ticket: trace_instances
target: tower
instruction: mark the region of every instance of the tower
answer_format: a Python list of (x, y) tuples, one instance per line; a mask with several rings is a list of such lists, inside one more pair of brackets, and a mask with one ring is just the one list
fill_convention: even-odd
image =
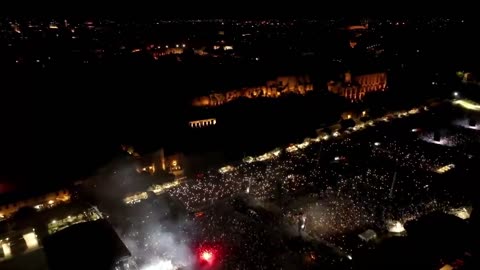
[(351, 73), (349, 72), (345, 72), (344, 76), (344, 80), (345, 84), (351, 84)]
[(160, 149), (159, 158), (160, 166), (163, 171), (167, 170), (166, 169), (165, 159), (164, 150), (163, 148)]

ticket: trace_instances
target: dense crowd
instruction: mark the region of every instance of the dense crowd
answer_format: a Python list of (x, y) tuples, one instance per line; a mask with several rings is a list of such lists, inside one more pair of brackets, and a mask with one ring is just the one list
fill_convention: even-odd
[[(186, 182), (168, 191), (170, 195), (180, 199), (190, 211), (197, 211), (242, 194), (263, 204), (268, 203), (267, 209), (272, 210), (271, 204), (278, 208), (283, 221), (280, 226), (295, 233), (299, 213), (306, 216), (305, 232), (308, 236), (334, 244), (348, 250), (348, 244), (344, 242), (345, 235), (369, 228), (385, 230), (386, 220), (398, 220), (402, 223), (433, 211), (446, 211), (464, 202), (450, 194), (447, 186), (436, 184), (437, 168), (472, 157), (465, 149), (478, 142), (478, 133), (459, 129), (451, 129), (446, 140), (453, 142), (447, 145), (433, 144), (425, 140), (423, 133), (417, 134), (408, 127), (408, 120), (402, 119), (405, 130), (412, 134), (408, 136), (385, 132), (391, 124), (396, 126), (396, 122), (386, 123), (346, 136), (345, 135), (311, 144), (307, 148), (288, 153), (287, 150), (277, 157), (260, 162), (240, 163), (232, 171), (223, 174), (213, 171), (206, 174), (202, 178)], [(214, 241), (234, 241), (235, 232), (244, 230), (245, 219), (238, 220), (230, 210), (219, 213), (216, 212), (203, 220), (202, 230), (211, 235)], [(235, 228), (232, 232), (226, 231), (224, 227)], [(382, 136), (371, 136), (380, 132)]]
[[(130, 236), (136, 242), (129, 244), (144, 250), (151, 250), (147, 258), (161, 258), (161, 264), (183, 264), (195, 257), (195, 248), (204, 245), (210, 248), (215, 260), (233, 269), (274, 269), (288, 268), (288, 263), (300, 264), (314, 264), (317, 268), (336, 260), (343, 263), (352, 259), (351, 253), (361, 242), (357, 235), (368, 229), (381, 233), (386, 232), (388, 224), (397, 224), (397, 230), (401, 230), (406, 222), (433, 211), (450, 212), (453, 208), (468, 205), (468, 201), (452, 193), (448, 184), (439, 180), (442, 176), (440, 168), (448, 167), (449, 172), (463, 169), (456, 165), (475, 157), (480, 135), (476, 130), (459, 128), (448, 128), (448, 136), (441, 137), (449, 144), (440, 144), (424, 139), (428, 131), (419, 132), (412, 126), (427, 120), (418, 115), (407, 117), (391, 121), (380, 120), (359, 129), (328, 135), (323, 134), (317, 140), (307, 140), (301, 144), (288, 146), (284, 151), (275, 150), (270, 153), (225, 167), (221, 170), (212, 170), (195, 179), (186, 180), (165, 190), (164, 194), (182, 203), (190, 213), (173, 223), (161, 221), (171, 227), (159, 230), (157, 225), (144, 229), (135, 224), (130, 232), (142, 232), (142, 236)], [(170, 251), (168, 245), (181, 247), (180, 251)], [(328, 248), (319, 252), (319, 248), (311, 243), (317, 243)], [(145, 225), (155, 224), (147, 221)]]

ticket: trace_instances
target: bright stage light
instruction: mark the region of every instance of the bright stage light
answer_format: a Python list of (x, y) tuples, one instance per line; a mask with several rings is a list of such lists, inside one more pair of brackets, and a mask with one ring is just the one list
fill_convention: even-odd
[(210, 251), (203, 251), (201, 254), (201, 259), (209, 262), (213, 259), (213, 253)]
[(215, 257), (217, 256), (217, 251), (211, 248), (201, 248), (198, 253), (198, 258), (200, 263), (204, 263), (211, 264), (215, 261)]

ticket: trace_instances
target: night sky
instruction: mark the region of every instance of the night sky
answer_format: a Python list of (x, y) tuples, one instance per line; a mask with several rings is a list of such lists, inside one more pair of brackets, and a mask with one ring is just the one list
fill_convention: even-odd
[(84, 178), (94, 173), (96, 169), (105, 164), (119, 153), (120, 144), (124, 143), (154, 148), (167, 142), (172, 121), (177, 122), (181, 115), (181, 102), (176, 102), (169, 98), (169, 94), (162, 93), (158, 80), (161, 76), (140, 74), (130, 70), (123, 73), (114, 72), (107, 74), (73, 69), (66, 71), (35, 72), (31, 71), (11, 71), (5, 80), (4, 89), (1, 93), (1, 114), (2, 132), (1, 141), (3, 148), (1, 158), (2, 164), (1, 179), (19, 186), (28, 185), (48, 186)]
[[(183, 140), (180, 135), (173, 132), (180, 123), (184, 123), (188, 117), (188, 104), (191, 97), (197, 95), (195, 91), (204, 91), (216, 83), (215, 78), (222, 78), (227, 82), (238, 74), (232, 70), (229, 74), (220, 74), (223, 67), (213, 70), (204, 70), (193, 64), (182, 69), (173, 69), (167, 66), (151, 69), (149, 65), (113, 65), (100, 68), (81, 68), (65, 65), (59, 68), (43, 70), (33, 69), (3, 68), (0, 112), (1, 130), (0, 142), (2, 146), (1, 160), (0, 181), (12, 183), (20, 187), (44, 187), (87, 177), (118, 154), (120, 144), (124, 143), (136, 145), (149, 151)], [(461, 50), (454, 50), (450, 55), (454, 60), (456, 53), (465, 53)], [(473, 47), (470, 43), (464, 43), (468, 47)]]

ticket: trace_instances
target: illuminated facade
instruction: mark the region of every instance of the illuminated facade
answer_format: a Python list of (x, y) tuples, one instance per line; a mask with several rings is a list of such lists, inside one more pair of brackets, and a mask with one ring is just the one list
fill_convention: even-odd
[(376, 73), (356, 76), (352, 77), (351, 72), (346, 72), (344, 78), (344, 82), (336, 82), (332, 81), (328, 82), (327, 87), (328, 91), (344, 97), (352, 101), (360, 101), (364, 98), (367, 93), (381, 91), (385, 91), (387, 88), (387, 77), (386, 73)]
[(210, 118), (208, 119), (197, 120), (191, 121), (189, 122), (189, 126), (192, 128), (199, 128), (211, 126), (216, 125), (217, 120), (214, 118)]
[(242, 97), (250, 99), (259, 98), (277, 98), (283, 95), (291, 93), (292, 94), (304, 95), (308, 92), (313, 90), (313, 85), (309, 77), (310, 76), (286, 76), (284, 77), (279, 77), (275, 80), (267, 81), (264, 86), (244, 88), (238, 90), (234, 90), (223, 93), (214, 93), (209, 95), (196, 98), (192, 101), (192, 105), (199, 107), (219, 106)]
[(27, 218), (14, 216), (10, 219), (0, 224), (0, 261), (17, 256), (42, 248), (42, 239), (47, 236), (69, 227), (75, 224), (102, 219), (102, 213), (95, 207), (80, 203), (73, 202), (66, 207), (53, 207), (49, 210), (31, 214)]
[(27, 228), (16, 232), (5, 235), (0, 235), (0, 261), (3, 259), (7, 259), (15, 256), (25, 252), (29, 252), (40, 248), (40, 244), (38, 236), (33, 228)]
[(153, 155), (141, 156), (137, 154), (139, 156), (133, 156), (139, 159), (139, 163), (137, 169), (136, 169), (138, 173), (146, 172), (152, 175), (163, 172), (167, 172), (175, 176), (176, 179), (180, 178), (184, 176), (184, 169), (185, 159), (182, 153), (178, 153), (167, 156), (166, 157), (163, 148), (157, 152)]
[(152, 55), (155, 60), (158, 60), (160, 57), (168, 55), (178, 55), (183, 53), (184, 52), (184, 48), (182, 47), (175, 47), (171, 48), (167, 48), (159, 50), (152, 51)]
[(169, 166), (170, 165), (167, 171), (175, 176), (175, 178), (179, 178), (183, 177), (185, 173), (184, 172), (183, 168), (180, 165), (179, 161), (177, 159), (173, 159), (169, 162)]
[(3, 205), (0, 205), (0, 220), (7, 218), (11, 216), (15, 213), (21, 208), (26, 207), (30, 207), (34, 208), (38, 211), (49, 208), (53, 207), (59, 204), (69, 202), (71, 195), (68, 190), (59, 190), (61, 191), (54, 192), (41, 196), (15, 202)]

